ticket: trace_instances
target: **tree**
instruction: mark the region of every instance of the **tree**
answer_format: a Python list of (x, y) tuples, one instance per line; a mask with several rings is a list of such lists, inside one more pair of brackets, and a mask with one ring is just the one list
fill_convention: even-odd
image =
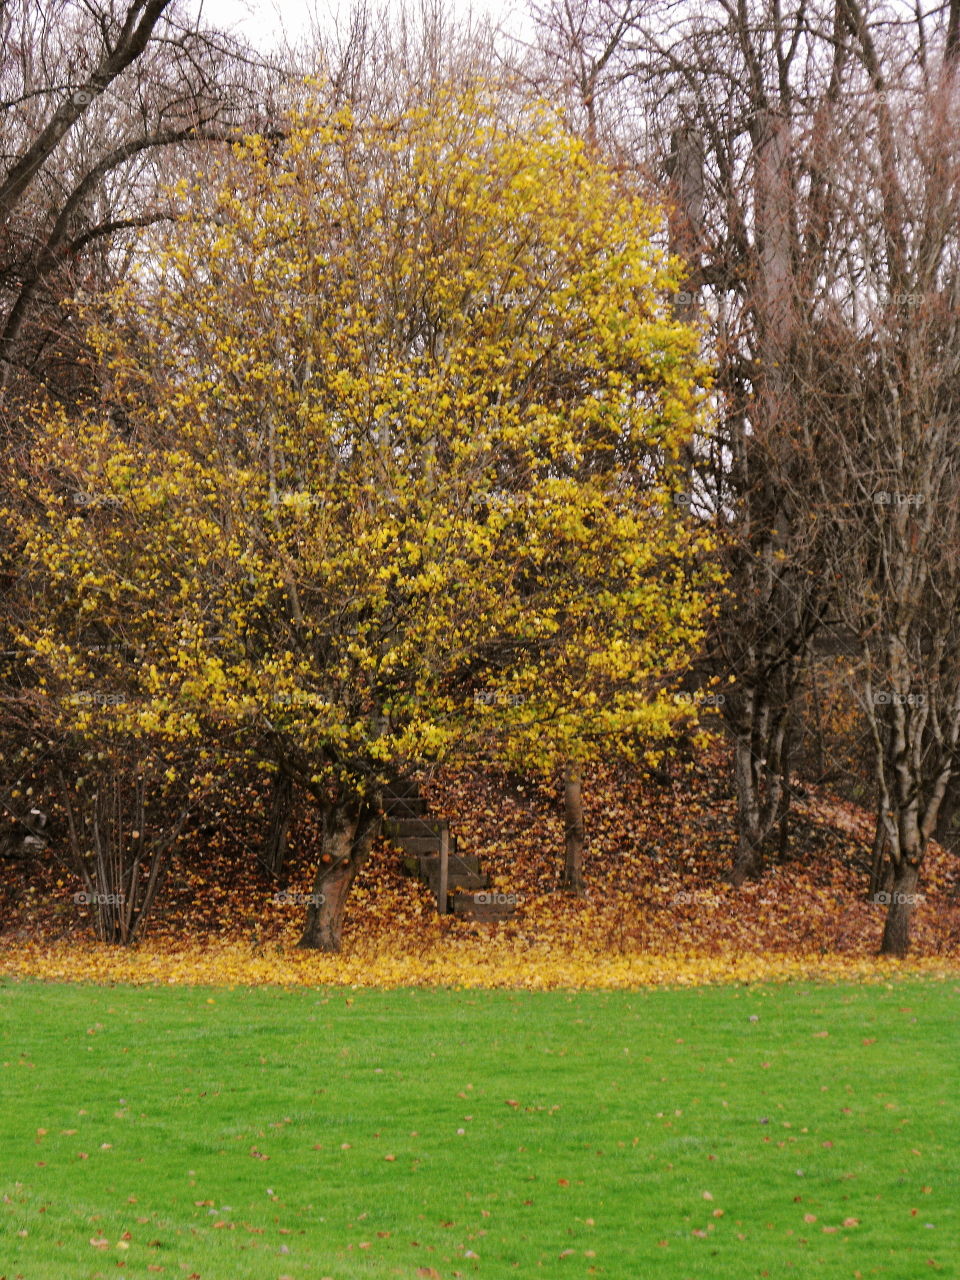
[[(269, 114), (279, 75), (233, 40), (208, 28), (169, 0), (10, 0), (0, 6), (0, 437), (5, 473), (25, 476), (30, 402), (41, 394), (70, 408), (97, 391), (95, 362), (85, 341), (81, 299), (94, 302), (125, 277), (134, 232), (171, 216), (163, 185), (189, 166), (205, 145), (218, 144)], [(32, 757), (48, 759), (50, 749), (41, 731), (48, 720), (33, 698), (34, 680), (17, 640), (18, 620), (37, 584), (26, 585), (17, 551), (21, 512), (13, 501), (0, 528), (0, 753), (6, 790)]]
[[(852, 619), (870, 574), (859, 559), (867, 542), (882, 545), (907, 514), (862, 537), (849, 529), (845, 509), (860, 482), (837, 485), (838, 457), (848, 455), (863, 472), (889, 477), (896, 428), (884, 442), (876, 426), (854, 441), (849, 425), (873, 414), (878, 399), (873, 368), (883, 349), (889, 408), (922, 383), (944, 385), (944, 361), (926, 319), (921, 338), (917, 309), (890, 341), (886, 316), (870, 338), (878, 297), (948, 298), (945, 274), (953, 209), (940, 175), (953, 172), (949, 145), (960, 19), (958, 5), (916, 14), (847, 0), (818, 4), (712, 3), (679, 17), (675, 5), (634, 5), (627, 0), (563, 0), (540, 13), (546, 45), (572, 105), (616, 154), (669, 181), (674, 207), (671, 235), (691, 265), (686, 302), (701, 301), (711, 320), (709, 347), (717, 362), (715, 430), (697, 440), (690, 459), (692, 507), (715, 524), (730, 586), (710, 628), (704, 668), (725, 683), (723, 709), (733, 747), (740, 845), (729, 877), (735, 885), (761, 872), (771, 835), (786, 837), (792, 746), (812, 641), (825, 623)], [(903, 142), (895, 126), (897, 103), (938, 121), (922, 146)], [(908, 369), (893, 353), (901, 341), (933, 362)], [(923, 544), (906, 555), (912, 576), (935, 552)], [(931, 167), (930, 199), (919, 196)], [(880, 625), (862, 612), (857, 627)]]
[[(696, 334), (669, 313), (677, 271), (650, 242), (659, 215), (535, 105), (503, 119), (492, 87), (439, 88), (430, 105), (356, 123), (349, 110), (316, 103), (291, 118), (280, 143), (254, 134), (193, 186), (181, 185), (182, 217), (169, 234), (147, 236), (138, 286), (114, 300), (115, 316), (97, 331), (105, 398), (75, 422), (49, 404), (38, 414), (33, 516), (21, 538), (22, 554), (49, 586), (44, 609), (22, 632), (50, 689), (91, 679), (87, 625), (123, 643), (138, 657), (122, 666), (137, 695), (116, 711), (127, 731), (178, 741), (224, 733), (270, 770), (288, 775), (322, 812), (324, 837), (305, 945), (339, 948), (346, 897), (377, 824), (379, 787), (421, 763), (498, 744), (533, 761), (563, 760), (573, 742), (601, 745), (636, 729), (663, 729), (675, 710), (662, 694), (663, 674), (702, 633), (705, 543), (677, 519), (673, 500), (681, 450), (700, 414), (703, 376)], [(81, 514), (70, 504), (76, 491), (92, 495)]]
[(13, 0), (0, 10), (0, 338), (0, 405), (4, 406), (8, 441), (19, 393), (45, 381), (65, 395), (82, 379), (74, 313), (61, 304), (79, 290), (92, 294), (114, 283), (124, 259), (114, 251), (128, 231), (169, 215), (157, 192), (165, 152), (232, 136), (253, 119), (253, 102), (271, 94), (267, 75), (260, 74), (259, 94), (254, 95), (250, 63), (238, 43), (185, 17), (172, 0), (97, 0), (92, 5), (60, 0), (52, 7), (37, 0)]
[(591, 127), (623, 164), (631, 164), (669, 193), (671, 246), (689, 263), (678, 314), (688, 317), (702, 308), (710, 321), (706, 344), (717, 367), (710, 430), (690, 443), (686, 500), (694, 516), (713, 525), (727, 575), (727, 589), (713, 618), (699, 666), (701, 678), (723, 683), (722, 711), (733, 747), (739, 842), (730, 880), (737, 885), (761, 872), (771, 834), (786, 827), (792, 722), (810, 642), (828, 605), (817, 528), (808, 518), (809, 503), (797, 499), (808, 467), (805, 406), (794, 357), (805, 346), (807, 282), (816, 278), (820, 245), (811, 225), (815, 191), (807, 179), (815, 118), (835, 89), (823, 12), (802, 4), (787, 12), (765, 5), (712, 5), (680, 18), (672, 6), (640, 6), (608, 0), (555, 4), (541, 14), (548, 50), (557, 62), (576, 111), (586, 110)]
[(832, 289), (824, 323), (829, 339), (812, 352), (821, 369), (810, 385), (825, 389), (814, 401), (833, 463), (819, 475), (824, 509), (834, 514), (829, 562), (839, 588), (839, 613), (861, 647), (856, 689), (869, 729), (879, 803), (877, 853), (886, 848), (892, 870), (882, 952), (904, 955), (926, 847), (935, 833), (960, 761), (960, 656), (955, 621), (960, 605), (960, 449), (956, 429), (960, 400), (958, 308), (960, 304), (960, 188), (955, 71), (947, 55), (937, 74), (932, 54), (898, 77), (896, 91), (887, 90), (883, 72), (892, 61), (864, 30), (868, 83), (839, 184), (835, 251), (845, 270), (833, 273), (846, 287)]

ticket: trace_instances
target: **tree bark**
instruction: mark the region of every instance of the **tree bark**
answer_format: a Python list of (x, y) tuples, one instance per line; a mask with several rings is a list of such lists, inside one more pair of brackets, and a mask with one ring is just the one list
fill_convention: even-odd
[(303, 949), (316, 949), (331, 953), (339, 953), (342, 946), (342, 934), (346, 905), (351, 887), (361, 866), (368, 856), (379, 822), (374, 810), (360, 808), (341, 801), (329, 806), (325, 815), (320, 864), (314, 880), (313, 899), (309, 905), (303, 933), (297, 945)]
[(737, 856), (727, 878), (728, 883), (735, 888), (740, 888), (748, 880), (758, 879), (762, 870), (762, 857), (760, 852), (751, 841), (749, 836), (741, 832), (739, 840)]
[(898, 870), (893, 883), (881, 947), (880, 954), (898, 957), (906, 956), (909, 946), (910, 924), (919, 877), (919, 867), (909, 862), (903, 862)]
[(888, 892), (892, 890), (894, 872), (892, 864), (888, 857), (889, 840), (881, 806), (877, 816), (871, 862), (870, 895), (872, 896), (882, 891)]
[(757, 792), (754, 756), (749, 738), (738, 734), (734, 744), (734, 765), (738, 815), (738, 849), (734, 864), (727, 878), (732, 887), (740, 888), (747, 879), (757, 878), (762, 867), (762, 860), (759, 847), (760, 831), (760, 799)]
[(273, 782), (271, 806), (266, 836), (260, 860), (264, 866), (275, 878), (279, 878), (282, 872), (293, 811), (294, 789), (293, 780), (288, 774), (281, 772), (276, 775)]
[(763, 870), (766, 850), (774, 833), (779, 831), (780, 857), (786, 856), (789, 833), (788, 819), (791, 795), (789, 781), (791, 761), (790, 706), (796, 695), (796, 677), (791, 675), (776, 702), (772, 701), (761, 687), (751, 691), (745, 701), (742, 715), (729, 722), (734, 742), (734, 767), (737, 804), (738, 848), (734, 863), (725, 880), (737, 889), (747, 880), (759, 878)]
[(564, 870), (562, 882), (563, 886), (579, 894), (584, 890), (583, 871), (583, 855), (585, 836), (582, 802), (582, 769), (579, 763), (567, 760), (564, 769), (565, 854)]

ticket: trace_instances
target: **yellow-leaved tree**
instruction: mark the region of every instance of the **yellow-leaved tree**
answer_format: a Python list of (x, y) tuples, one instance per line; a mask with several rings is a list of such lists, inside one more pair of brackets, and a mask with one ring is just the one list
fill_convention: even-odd
[[(252, 136), (180, 192), (181, 218), (160, 237), (146, 232), (137, 278), (95, 325), (104, 395), (78, 422), (47, 406), (38, 416), (32, 501), (22, 547), (61, 605), (41, 611), (24, 632), (51, 696), (68, 685), (124, 684), (110, 719), (131, 736), (222, 740), (294, 780), (324, 813), (317, 910), (312, 909), (303, 943), (338, 950), (347, 893), (377, 827), (379, 787), (423, 762), (495, 748), (537, 767), (587, 757), (628, 734), (663, 733), (675, 711), (664, 686), (699, 641), (711, 576), (708, 547), (678, 514), (682, 448), (698, 425), (705, 379), (695, 332), (670, 314), (677, 269), (656, 245), (661, 217), (618, 175), (561, 129), (545, 106), (526, 106), (505, 119), (491, 91), (451, 89), (430, 107), (362, 121), (314, 102), (290, 117), (281, 141)], [(83, 647), (84, 621), (96, 619), (97, 633), (123, 642), (124, 665)]]

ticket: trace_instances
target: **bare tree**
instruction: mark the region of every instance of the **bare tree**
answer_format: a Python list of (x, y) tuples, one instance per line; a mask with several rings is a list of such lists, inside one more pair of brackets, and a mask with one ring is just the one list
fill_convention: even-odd
[(689, 456), (691, 511), (716, 525), (730, 582), (703, 663), (707, 673), (724, 680), (723, 714), (733, 742), (740, 845), (730, 879), (736, 884), (759, 872), (770, 833), (784, 832), (788, 806), (792, 718), (811, 640), (827, 607), (822, 576), (816, 573), (819, 533), (796, 498), (806, 464), (793, 353), (803, 345), (805, 280), (815, 275), (818, 241), (803, 234), (811, 191), (803, 175), (818, 107), (834, 92), (829, 44), (823, 37), (824, 14), (801, 3), (785, 13), (766, 4), (732, 6), (718, 0), (686, 15), (669, 5), (635, 6), (627, 0), (561, 0), (540, 17), (550, 27), (547, 48), (553, 51), (575, 109), (585, 112), (589, 127), (673, 196), (668, 246), (686, 260), (689, 276), (679, 301), (686, 314), (705, 310), (711, 324), (707, 342), (717, 366), (714, 426)]
[[(880, 346), (891, 357), (906, 333), (865, 339), (882, 264), (884, 296), (927, 292), (941, 266), (943, 233), (956, 218), (939, 183), (940, 214), (912, 208), (908, 193), (927, 181), (921, 165), (905, 176), (889, 87), (909, 83), (929, 96), (908, 102), (911, 113), (953, 100), (953, 78), (960, 40), (960, 6), (925, 14), (849, 0), (781, 4), (708, 0), (693, 13), (669, 3), (634, 6), (630, 0), (559, 0), (537, 13), (545, 33), (538, 68), (549, 63), (571, 111), (586, 115), (589, 128), (674, 192), (668, 243), (688, 261), (685, 305), (702, 306), (710, 323), (708, 342), (717, 370), (714, 424), (691, 458), (691, 510), (716, 524), (730, 581), (705, 658), (706, 671), (725, 681), (723, 711), (733, 743), (740, 846), (729, 878), (736, 884), (759, 872), (772, 834), (785, 838), (790, 794), (791, 745), (812, 642), (824, 622), (864, 623), (849, 610), (865, 575), (855, 558), (840, 571), (843, 506), (849, 495), (817, 477), (837, 478), (838, 434), (874, 412), (879, 392), (869, 368)], [(898, 422), (905, 388), (922, 377), (943, 387), (944, 360), (930, 362), (932, 334), (926, 327), (913, 368), (892, 379), (885, 361), (886, 417)], [(848, 433), (843, 442), (862, 468), (881, 468), (881, 441), (855, 449)], [(865, 129), (871, 145), (862, 165), (853, 163), (850, 137)], [(927, 723), (917, 740), (951, 741), (941, 716), (936, 731)], [(936, 507), (939, 489), (918, 477), (912, 482)], [(948, 139), (952, 125), (940, 105), (939, 137)], [(861, 209), (862, 231), (848, 217), (851, 202)], [(934, 170), (950, 170), (941, 144)], [(924, 254), (926, 283), (916, 283)], [(852, 320), (839, 303), (851, 297)], [(897, 521), (876, 527), (889, 536)]]
[(955, 621), (960, 605), (960, 299), (960, 112), (949, 26), (938, 71), (929, 45), (923, 58), (918, 31), (912, 64), (900, 71), (892, 91), (882, 68), (891, 66), (893, 54), (872, 37), (861, 12), (848, 0), (852, 27), (862, 41), (869, 82), (861, 110), (850, 118), (836, 177), (836, 283), (830, 297), (830, 342), (818, 351), (820, 369), (809, 384), (829, 440), (833, 466), (821, 473), (822, 507), (834, 517), (829, 564), (840, 589), (839, 604), (846, 624), (859, 639), (862, 658), (858, 693), (869, 728), (879, 803), (876, 854), (886, 848), (892, 869), (882, 950), (895, 956), (905, 953), (925, 849), (936, 831), (957, 774), (960, 733), (960, 650)]
[(161, 154), (201, 141), (227, 139), (255, 118), (253, 101), (269, 97), (270, 72), (238, 43), (201, 26), (171, 0), (97, 0), (92, 5), (75, 0), (11, 0), (0, 11), (0, 392), (5, 398), (8, 431), (16, 393), (32, 394), (39, 383), (56, 394), (76, 385), (79, 335), (63, 302), (78, 290), (93, 294), (114, 281), (123, 268), (123, 233), (167, 216), (158, 190), (165, 175)]

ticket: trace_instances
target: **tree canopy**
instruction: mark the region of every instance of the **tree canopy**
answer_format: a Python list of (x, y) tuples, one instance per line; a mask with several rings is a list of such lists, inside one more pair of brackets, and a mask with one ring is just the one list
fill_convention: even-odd
[(695, 331), (670, 317), (674, 267), (654, 243), (658, 214), (537, 106), (504, 123), (480, 97), (458, 97), (443, 114), (418, 110), (362, 123), (314, 104), (292, 119), (281, 147), (253, 135), (195, 185), (180, 187), (182, 218), (169, 237), (145, 237), (141, 272), (97, 330), (106, 390), (77, 423), (48, 408), (41, 416), (34, 461), (38, 504), (25, 546), (62, 603), (38, 620), (31, 639), (53, 684), (102, 689), (104, 697), (70, 716), (79, 729), (102, 715), (111, 690), (127, 691), (108, 711), (137, 733), (194, 737), (216, 722), (240, 728), (254, 749), (322, 795), (331, 782), (354, 785), (491, 736), (545, 760), (580, 743), (669, 718), (662, 678), (700, 636), (706, 579), (699, 542), (675, 515), (680, 451), (696, 423), (703, 383)]

